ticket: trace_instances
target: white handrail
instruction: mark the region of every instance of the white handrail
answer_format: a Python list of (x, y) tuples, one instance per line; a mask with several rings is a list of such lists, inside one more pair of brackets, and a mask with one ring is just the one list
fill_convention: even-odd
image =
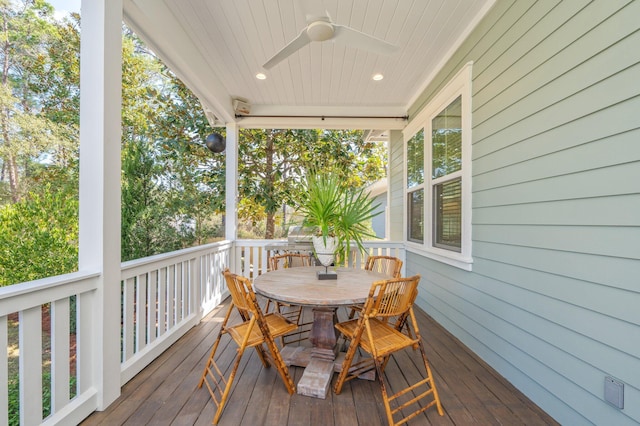
[[(0, 288), (0, 342), (18, 345), (21, 353), (18, 378), (20, 388), (26, 391), (20, 393), (20, 414), (22, 424), (76, 424), (97, 408), (98, 383), (93, 383), (91, 371), (98, 348), (93, 347), (88, 336), (95, 332), (94, 328), (99, 326), (93, 318), (94, 307), (99, 305), (96, 292), (100, 274), (96, 271), (81, 271)], [(228, 295), (222, 273), (226, 267), (249, 278), (267, 272), (269, 252), (276, 240), (238, 240), (219, 242), (121, 263), (121, 295), (122, 305), (113, 309), (121, 309), (122, 339), (112, 344), (121, 346), (121, 384), (125, 383), (163, 352), (221, 302)], [(43, 378), (41, 337), (47, 333), (51, 336), (51, 414), (45, 419), (41, 418), (42, 400), (29, 395), (41, 395), (44, 387)], [(405, 261), (405, 252), (403, 243), (384, 241), (366, 241), (367, 255), (394, 255)], [(7, 386), (0, 386), (0, 426), (8, 424), (9, 391)], [(9, 359), (6, 352), (0, 350), (0, 384), (9, 382)], [(366, 256), (355, 253), (348, 262), (351, 266), (362, 267)], [(75, 376), (69, 373), (72, 362), (69, 355), (73, 351), (79, 368)], [(69, 393), (69, 380), (77, 382), (76, 392)], [(42, 329), (43, 318), (51, 320), (51, 329)], [(20, 329), (17, 340), (13, 338), (16, 327)], [(72, 338), (76, 338), (78, 346), (74, 346)]]

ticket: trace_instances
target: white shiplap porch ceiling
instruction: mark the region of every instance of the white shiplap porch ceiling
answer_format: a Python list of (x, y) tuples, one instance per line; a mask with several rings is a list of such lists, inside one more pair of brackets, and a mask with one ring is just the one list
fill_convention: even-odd
[[(328, 13), (334, 23), (351, 27), (398, 46), (397, 52), (389, 56), (380, 55), (331, 41), (312, 42), (269, 70), (263, 70), (262, 65), (303, 30), (307, 24), (303, 9), (305, 0), (124, 0), (125, 21), (199, 97), (204, 107), (219, 124), (237, 121), (244, 127), (348, 127), (372, 128), (376, 121), (357, 118), (345, 119), (236, 118), (232, 98), (245, 98), (251, 105), (251, 115), (284, 116), (394, 117), (405, 116), (411, 103), (442, 65), (489, 9), (495, 0), (316, 0)], [(406, 122), (397, 120), (376, 120), (386, 124), (381, 128), (402, 128)], [(372, 76), (378, 72), (384, 75), (383, 81), (373, 81)], [(255, 76), (260, 71), (267, 75), (267, 80), (258, 80)]]

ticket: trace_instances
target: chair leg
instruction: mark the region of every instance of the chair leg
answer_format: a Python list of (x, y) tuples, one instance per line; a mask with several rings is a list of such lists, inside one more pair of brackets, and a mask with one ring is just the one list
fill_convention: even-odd
[(342, 369), (340, 372), (334, 386), (334, 391), (336, 394), (340, 394), (344, 384), (348, 379), (347, 377), (350, 369), (357, 349), (359, 345), (354, 339), (352, 339), (345, 356), (345, 361), (344, 359)]
[(222, 335), (223, 334), (221, 329), (211, 351), (208, 359), (206, 363), (197, 388), (201, 388), (208, 374), (212, 374), (210, 370), (212, 367), (217, 369), (217, 366), (214, 361), (214, 357)]
[(276, 368), (282, 379), (289, 394), (292, 395), (295, 391), (295, 385), (287, 367), (280, 353), (273, 340), (267, 340), (267, 345), (271, 354), (271, 357)]
[(265, 354), (264, 349), (262, 346), (255, 346), (255, 349), (257, 353), (260, 360), (261, 360), (262, 364), (265, 368), (269, 368), (270, 367), (270, 363), (268, 359), (268, 356)]
[(433, 392), (434, 399), (439, 415), (442, 416), (444, 415), (441, 403), (438, 392), (436, 387), (431, 369), (428, 361), (426, 355), (423, 342), (420, 339), (419, 346), (422, 357), (423, 363), (427, 374), (428, 382)]
[(233, 368), (227, 380), (224, 375), (216, 363), (214, 359), (217, 348), (224, 332), (221, 330), (209, 356), (199, 383), (198, 388), (205, 384), (213, 401), (217, 408), (216, 413), (213, 420), (213, 424), (217, 424), (218, 421), (226, 404), (227, 399), (244, 350), (239, 348), (235, 359)]
[(289, 306), (289, 311), (282, 314), (292, 322), (298, 325), (298, 329), (289, 334), (282, 336), (281, 339), (282, 346), (284, 346), (308, 340), (311, 326), (314, 322), (304, 322), (304, 308), (301, 306), (293, 306)]
[[(384, 376), (383, 366), (379, 359), (375, 358), (374, 361), (376, 369), (376, 372), (379, 378), (382, 396), (388, 423), (391, 426), (397, 424), (394, 422), (393, 413), (391, 409), (386, 387), (386, 382)], [(384, 362), (385, 365), (387, 360), (388, 362), (388, 357)]]
[[(390, 396), (388, 394), (386, 377), (384, 371), (389, 358), (375, 359), (376, 370), (380, 381), (381, 391), (389, 425), (399, 425), (407, 422), (420, 414), (435, 405), (440, 416), (444, 416), (441, 404), (430, 367), (425, 354), (424, 347), (420, 339), (419, 346), (426, 374), (425, 378), (416, 383), (412, 384)], [(407, 416), (402, 417), (396, 421), (394, 417), (403, 410), (413, 405), (418, 405), (418, 402), (430, 396), (433, 397), (431, 401), (419, 407)], [(416, 396), (403, 403), (395, 403), (393, 408), (391, 403), (398, 398), (413, 391)]]
[[(233, 369), (229, 377), (226, 382), (226, 385), (223, 392), (220, 400), (217, 404), (217, 409), (212, 423), (217, 424), (223, 411), (225, 406), (236, 374), (243, 352), (243, 350), (240, 350), (235, 360)], [(213, 393), (212, 396), (213, 399)]]
[(350, 307), (350, 313), (349, 311), (348, 319), (353, 319), (355, 315), (356, 312), (361, 312), (362, 308), (362, 305), (354, 305)]
[(210, 352), (209, 358), (206, 363), (200, 380), (197, 388), (201, 388), (211, 367), (218, 369), (214, 361), (215, 354), (223, 334), (226, 334), (226, 325), (229, 319), (234, 308), (232, 304), (229, 308), (221, 325), (217, 336), (213, 346)]

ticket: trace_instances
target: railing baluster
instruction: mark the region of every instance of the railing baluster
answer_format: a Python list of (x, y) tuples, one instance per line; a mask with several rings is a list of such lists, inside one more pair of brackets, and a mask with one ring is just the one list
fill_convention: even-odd
[(124, 302), (123, 311), (123, 316), (122, 321), (124, 329), (123, 332), (123, 351), (124, 357), (123, 361), (129, 359), (134, 353), (134, 326), (135, 322), (134, 315), (134, 307), (136, 279), (134, 278), (130, 278), (124, 281), (123, 304)]
[(20, 414), (21, 424), (30, 425), (40, 424), (42, 420), (42, 306), (39, 305), (19, 312), (19, 348), (20, 352), (19, 359), (20, 393), (19, 399), (20, 403)]
[(157, 281), (158, 273), (156, 269), (149, 271), (148, 278), (148, 297), (147, 320), (147, 328), (148, 344), (151, 344), (156, 338), (159, 319), (159, 307), (157, 301), (157, 293), (158, 285)]
[(176, 302), (175, 289), (175, 281), (176, 269), (175, 265), (169, 265), (167, 273), (167, 331), (171, 330), (175, 322), (175, 306)]
[(183, 317), (184, 289), (183, 291), (184, 281), (184, 262), (179, 262), (176, 266), (176, 302), (177, 300), (176, 309), (176, 324), (179, 324)]
[(158, 303), (158, 337), (163, 336), (166, 330), (167, 318), (168, 318), (167, 313), (168, 306), (167, 301), (167, 272), (168, 268), (164, 267), (158, 271), (159, 276)]
[[(81, 394), (87, 391), (93, 386), (92, 379), (92, 370), (94, 366), (95, 353), (98, 349), (94, 345), (92, 340), (95, 326), (94, 311), (97, 296), (95, 292), (88, 292), (77, 295), (76, 306), (77, 313), (76, 320), (76, 349), (77, 357), (76, 361), (77, 379), (77, 393)], [(124, 362), (123, 358), (120, 362)]]
[(201, 268), (199, 267), (200, 263), (200, 258), (192, 258), (189, 263), (190, 268), (189, 269), (189, 307), (189, 315), (195, 312), (199, 309), (199, 305), (201, 290), (201, 273), (200, 275)]
[(137, 276), (136, 285), (136, 294), (135, 335), (135, 351), (138, 352), (146, 346), (147, 338), (146, 332), (147, 330), (146, 323), (147, 325), (147, 274), (145, 273)]
[(51, 319), (51, 392), (51, 412), (54, 413), (68, 403), (70, 394), (69, 390), (70, 370), (70, 301), (68, 297), (51, 303), (50, 317)]
[[(7, 350), (0, 350), (0, 383), (8, 384), (8, 355)], [(8, 348), (8, 325), (7, 316), (0, 316), (0, 348)], [(0, 407), (8, 407), (8, 386), (0, 386)], [(8, 426), (8, 410), (0, 409), (0, 426)]]

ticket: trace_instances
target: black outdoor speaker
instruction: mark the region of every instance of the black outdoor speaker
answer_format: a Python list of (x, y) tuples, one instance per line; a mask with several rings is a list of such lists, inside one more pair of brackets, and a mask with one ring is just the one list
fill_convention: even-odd
[(219, 153), (223, 152), (226, 146), (225, 140), (220, 134), (216, 133), (212, 133), (206, 137), (205, 144), (209, 150), (215, 153)]

